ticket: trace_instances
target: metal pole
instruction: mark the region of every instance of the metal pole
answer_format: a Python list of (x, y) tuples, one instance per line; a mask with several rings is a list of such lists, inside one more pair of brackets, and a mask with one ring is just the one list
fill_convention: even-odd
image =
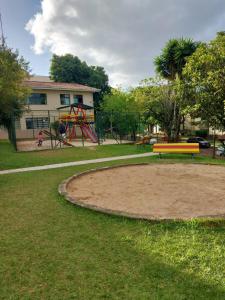
[(14, 113), (12, 113), (11, 122), (11, 140), (13, 144), (15, 151), (17, 151), (17, 147), (16, 136), (15, 121), (15, 117)]
[(33, 113), (32, 115), (32, 126), (33, 136), (33, 140), (35, 138), (34, 129), (34, 124)]
[(48, 109), (48, 118), (49, 122), (48, 120), (49, 124), (49, 128), (50, 132), (51, 136), (50, 134), (51, 143), (51, 147), (53, 150), (53, 144), (52, 135), (52, 131), (50, 119), (50, 112)]
[(81, 128), (82, 136), (82, 145), (84, 148), (84, 139), (83, 130)]
[(215, 149), (216, 139), (215, 129), (214, 127), (213, 136), (213, 158), (215, 158), (215, 151), (216, 153)]

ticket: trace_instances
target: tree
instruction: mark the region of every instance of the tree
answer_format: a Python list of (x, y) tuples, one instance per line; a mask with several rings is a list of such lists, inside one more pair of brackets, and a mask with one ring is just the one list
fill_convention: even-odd
[(141, 89), (142, 97), (142, 102), (144, 99), (144, 114), (146, 119), (152, 118), (161, 128), (167, 135), (169, 140), (172, 140), (173, 120), (174, 106), (174, 102), (172, 97), (171, 88), (172, 86), (164, 83), (163, 81), (154, 79), (149, 79), (144, 81), (143, 80), (143, 85)]
[(154, 61), (157, 73), (164, 78), (170, 80), (175, 80), (176, 77), (182, 78), (182, 71), (186, 63), (187, 58), (193, 54), (199, 46), (200, 44), (199, 42), (195, 42), (191, 39), (187, 39), (181, 38), (179, 39), (170, 39), (166, 44), (162, 51), (161, 55), (157, 56)]
[(54, 54), (51, 61), (50, 71), (50, 75), (53, 80), (57, 82), (65, 82), (72, 83), (72, 82), (91, 86), (100, 89), (100, 93), (94, 94), (94, 98), (95, 108), (99, 107), (104, 95), (110, 92), (110, 87), (108, 83), (108, 76), (105, 72), (104, 68), (99, 66), (88, 66), (86, 62), (82, 62), (78, 57), (68, 54), (62, 56), (58, 56)]
[(156, 124), (160, 126), (163, 131), (165, 131), (169, 141), (175, 141), (179, 135), (180, 131), (180, 125), (182, 121), (182, 117), (187, 106), (189, 102), (187, 95), (185, 95), (186, 91), (184, 87), (183, 81), (177, 78), (171, 84), (166, 84), (165, 81), (159, 78), (151, 78), (143, 81), (142, 86), (138, 87), (135, 93), (138, 100), (139, 100), (143, 110), (146, 123), (151, 126)]
[(124, 135), (131, 134), (134, 140), (136, 139), (136, 132), (138, 128), (139, 120), (140, 117), (138, 104), (133, 96), (131, 92), (125, 92), (118, 89), (113, 89), (110, 95), (105, 95), (103, 101), (101, 105), (101, 110), (108, 120), (108, 122), (110, 129), (115, 131), (119, 134), (121, 139)]
[(23, 107), (31, 90), (24, 85), (24, 80), (28, 78), (28, 63), (22, 58), (24, 57), (19, 57), (18, 51), (14, 51), (5, 45), (1, 45), (0, 48), (0, 125), (4, 126), (8, 131), (10, 140), (12, 135), (13, 118), (17, 118), (21, 116)]
[(156, 67), (156, 71), (160, 76), (168, 81), (167, 84), (165, 81), (164, 85), (171, 85), (171, 87), (162, 87), (161, 85), (160, 91), (164, 104), (166, 95), (168, 95), (167, 104), (170, 103), (170, 108), (173, 108), (173, 112), (170, 116), (170, 124), (171, 130), (169, 130), (169, 136), (168, 136), (171, 141), (177, 141), (180, 130), (181, 122), (184, 121), (185, 116), (183, 112), (184, 112), (184, 106), (189, 100), (188, 98), (189, 92), (184, 83), (182, 73), (186, 63), (188, 57), (192, 55), (201, 44), (190, 39), (179, 38), (181, 39), (173, 39), (169, 40), (165, 47), (164, 47), (160, 56), (156, 57), (154, 62)]
[(188, 60), (183, 72), (186, 81), (189, 88), (192, 92), (192, 96), (195, 100), (195, 104), (189, 108), (189, 111), (208, 123), (208, 125), (216, 129), (225, 130), (225, 109), (224, 111), (225, 99), (225, 32), (219, 32), (216, 38), (209, 43), (202, 44)]

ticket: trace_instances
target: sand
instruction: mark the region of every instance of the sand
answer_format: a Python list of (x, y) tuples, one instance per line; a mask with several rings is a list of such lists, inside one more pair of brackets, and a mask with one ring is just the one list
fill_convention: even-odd
[[(51, 149), (51, 141), (45, 139), (43, 142), (42, 146), (40, 147), (37, 146), (37, 140), (19, 140), (17, 141), (17, 145), (18, 151), (31, 151), (36, 150), (34, 151), (41, 150), (46, 150)], [(98, 145), (98, 143), (94, 143), (89, 140), (84, 140), (84, 145), (81, 139), (77, 139), (70, 142), (73, 146), (77, 147), (81, 147), (83, 146), (88, 147), (92, 147)], [(106, 145), (117, 144), (117, 141), (113, 139), (107, 139), (103, 141), (103, 145)], [(122, 140), (121, 143), (124, 144), (131, 143), (130, 141), (126, 140)], [(61, 148), (68, 148), (69, 146), (61, 144)], [(56, 141), (56, 145), (57, 143), (59, 145), (55, 148), (53, 149), (58, 149), (60, 148), (60, 144)], [(53, 147), (55, 147), (55, 143), (53, 140)]]
[(196, 217), (205, 217), (218, 216), (225, 217), (225, 167), (210, 165), (188, 164), (153, 164), (149, 165), (143, 165), (127, 166), (89, 173), (75, 178), (67, 184), (67, 192), (72, 201), (79, 204), (96, 209), (132, 217), (150, 219), (188, 219)]

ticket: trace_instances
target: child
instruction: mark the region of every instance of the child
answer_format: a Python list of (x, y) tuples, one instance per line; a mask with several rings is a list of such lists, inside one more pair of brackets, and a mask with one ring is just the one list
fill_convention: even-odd
[(37, 139), (37, 145), (38, 147), (42, 146), (43, 140), (43, 135), (41, 130), (38, 134)]

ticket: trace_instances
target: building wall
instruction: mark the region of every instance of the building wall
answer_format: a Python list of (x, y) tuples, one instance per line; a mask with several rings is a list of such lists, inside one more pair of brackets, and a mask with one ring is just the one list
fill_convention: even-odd
[[(27, 107), (30, 111), (25, 112), (20, 120), (17, 121), (16, 128), (16, 134), (18, 139), (28, 138), (32, 138), (37, 135), (37, 132), (41, 129), (27, 129), (26, 124), (26, 119), (31, 117), (48, 118), (50, 123), (58, 120), (60, 113), (64, 112), (56, 109), (61, 107), (60, 98), (60, 94), (70, 94), (70, 100), (72, 104), (74, 95), (83, 95), (83, 103), (93, 107), (93, 92), (65, 91), (46, 90), (42, 89), (38, 90), (34, 89), (32, 93), (43, 93), (47, 95), (47, 104), (43, 105), (30, 105)], [(6, 131), (2, 128), (0, 128), (0, 139), (6, 139), (8, 136)], [(94, 110), (91, 110), (86, 113), (94, 113)], [(70, 109), (64, 109), (64, 111)]]
[(32, 92), (35, 93), (42, 93), (47, 95), (47, 104), (45, 105), (29, 105), (29, 108), (32, 110), (55, 110), (59, 107), (63, 105), (60, 104), (60, 94), (70, 94), (70, 98), (72, 104), (73, 102), (73, 96), (76, 95), (82, 95), (83, 97), (83, 103), (87, 105), (93, 106), (93, 93), (89, 92), (73, 92), (65, 91), (45, 90), (36, 90), (36, 89)]
[[(20, 126), (21, 130), (26, 130), (26, 118), (27, 118), (32, 115), (34, 117), (46, 117), (46, 118), (50, 116), (50, 122), (52, 122), (58, 119), (61, 111), (56, 109), (62, 106), (60, 102), (60, 94), (70, 94), (70, 102), (73, 103), (74, 94), (75, 95), (82, 95), (83, 97), (83, 103), (85, 104), (93, 107), (93, 93), (89, 92), (78, 92), (60, 91), (48, 90), (50, 91), (42, 90), (35, 90), (32, 92), (37, 93), (43, 93), (47, 95), (47, 104), (41, 105), (29, 105), (28, 107), (30, 111), (25, 113), (24, 114), (20, 121)], [(20, 137), (22, 133), (20, 131)], [(66, 110), (65, 108), (64, 111)]]

